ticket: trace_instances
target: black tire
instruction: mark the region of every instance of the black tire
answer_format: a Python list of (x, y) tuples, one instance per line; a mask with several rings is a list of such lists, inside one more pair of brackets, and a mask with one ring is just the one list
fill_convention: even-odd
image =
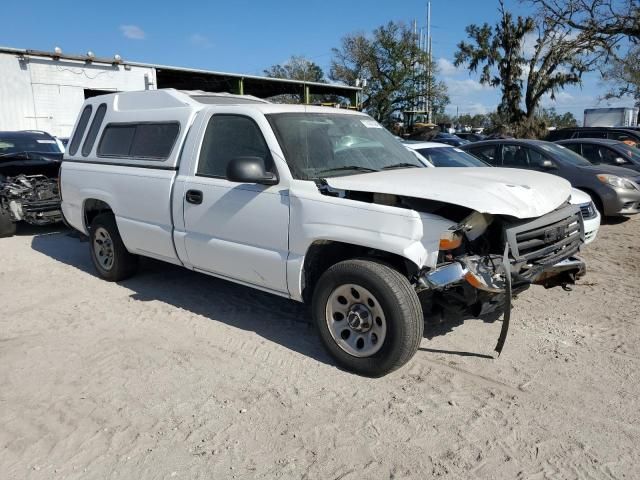
[(0, 238), (12, 237), (16, 231), (16, 224), (13, 220), (9, 212), (3, 209), (0, 209)]
[[(357, 259), (344, 261), (334, 265), (322, 274), (314, 290), (312, 305), (313, 318), (324, 346), (343, 368), (365, 376), (378, 377), (394, 371), (409, 361), (414, 355), (418, 348), (423, 335), (424, 323), (422, 308), (418, 296), (406, 277), (391, 267), (374, 261)], [(331, 298), (336, 298), (334, 294), (349, 285), (355, 285), (371, 293), (378, 302), (385, 319), (385, 336), (378, 350), (367, 356), (355, 356), (347, 352), (332, 335), (329, 324), (337, 325), (340, 323), (331, 321), (329, 313)], [(351, 322), (344, 327), (337, 328), (351, 329)], [(360, 336), (368, 334), (354, 333)]]
[[(89, 245), (91, 257), (99, 276), (105, 280), (115, 282), (123, 280), (130, 277), (137, 271), (138, 263), (138, 256), (130, 254), (124, 245), (120, 236), (114, 216), (108, 212), (95, 217), (90, 226), (90, 243)], [(96, 244), (100, 245), (104, 244), (104, 239), (105, 231), (108, 236), (111, 254), (111, 260), (106, 266), (104, 260), (106, 255), (99, 255)]]

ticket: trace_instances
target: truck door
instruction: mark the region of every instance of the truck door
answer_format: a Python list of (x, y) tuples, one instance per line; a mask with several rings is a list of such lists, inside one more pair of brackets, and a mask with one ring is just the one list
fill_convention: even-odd
[(189, 263), (196, 269), (280, 293), (287, 294), (286, 275), (286, 263), (288, 252), (289, 202), (288, 190), (279, 185), (272, 186), (234, 183), (226, 179), (227, 165), (231, 159), (241, 156), (256, 156), (264, 159), (266, 168), (276, 174), (269, 148), (257, 123), (251, 117), (235, 114), (213, 114), (208, 122), (193, 175), (186, 180), (183, 200), (185, 231), (185, 246)]

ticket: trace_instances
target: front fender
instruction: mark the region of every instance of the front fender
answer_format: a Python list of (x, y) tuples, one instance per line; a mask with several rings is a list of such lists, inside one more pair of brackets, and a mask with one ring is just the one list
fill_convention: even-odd
[(301, 298), (302, 282), (302, 269), (306, 252), (314, 242), (325, 240), (350, 244), (378, 250), (394, 254), (404, 258), (414, 264), (417, 268), (435, 266), (437, 261), (439, 241), (442, 232), (452, 226), (453, 222), (438, 216), (418, 212), (414, 210), (363, 202), (320, 194), (315, 186), (311, 183), (312, 188), (291, 189), (290, 194), (290, 234), (289, 238), (290, 250), (288, 261), (287, 275), (289, 290), (292, 297), (297, 299)]

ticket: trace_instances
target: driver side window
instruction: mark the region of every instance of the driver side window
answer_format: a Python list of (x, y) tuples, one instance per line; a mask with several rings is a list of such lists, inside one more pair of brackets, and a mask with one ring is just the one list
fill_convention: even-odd
[(228, 164), (233, 158), (245, 156), (260, 157), (265, 161), (265, 171), (275, 173), (273, 162), (269, 149), (258, 126), (251, 118), (238, 115), (217, 114), (212, 116), (208, 124), (203, 141), (198, 162), (197, 175), (210, 177), (225, 178)]

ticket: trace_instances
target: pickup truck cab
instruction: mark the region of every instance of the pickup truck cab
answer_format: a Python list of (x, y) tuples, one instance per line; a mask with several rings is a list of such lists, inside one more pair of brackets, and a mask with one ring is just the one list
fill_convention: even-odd
[(510, 311), (511, 296), (535, 282), (550, 286), (570, 283), (584, 271), (584, 263), (575, 256), (585, 239), (579, 208), (568, 203), (572, 188), (566, 180), (543, 173), (494, 168), (429, 169), (375, 121), (363, 113), (325, 107), (273, 104), (253, 97), (165, 90), (100, 95), (87, 100), (76, 124), (61, 169), (62, 210), (67, 223), (90, 237), (90, 253), (99, 276), (117, 282), (135, 273), (138, 256), (148, 256), (309, 304), (324, 345), (341, 365), (360, 374), (379, 377), (410, 361), (422, 339), (425, 318), (453, 311), (460, 315)]

